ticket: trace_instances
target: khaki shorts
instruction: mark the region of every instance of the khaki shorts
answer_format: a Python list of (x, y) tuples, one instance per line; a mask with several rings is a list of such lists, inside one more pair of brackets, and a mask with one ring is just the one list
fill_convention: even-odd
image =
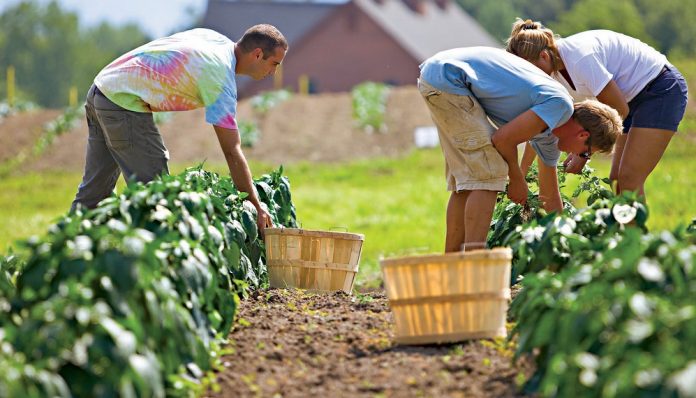
[(452, 94), (441, 91), (433, 87), (423, 80), (419, 80), (419, 89), (430, 111), (433, 121), (437, 127), (440, 143), (446, 163), (446, 177), (449, 191), (478, 190), (504, 191), (507, 180), (508, 166), (505, 160), (493, 146), (490, 138), (495, 129), (488, 120), (484, 110), (475, 97)]

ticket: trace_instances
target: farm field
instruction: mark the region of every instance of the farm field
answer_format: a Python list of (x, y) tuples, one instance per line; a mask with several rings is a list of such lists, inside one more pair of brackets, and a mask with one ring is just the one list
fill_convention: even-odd
[[(693, 39), (696, 0), (656, 1), (545, 0), (540, 1), (352, 0), (197, 1), (196, 7), (169, 0), (155, 0), (133, 7), (97, 2), (0, 0), (0, 121), (0, 398), (303, 398), (307, 397), (388, 398), (696, 398), (696, 199), (692, 193), (696, 172), (696, 43)], [(647, 65), (665, 63), (633, 40), (603, 31), (577, 33), (595, 29), (619, 32), (649, 45), (675, 64), (693, 91), (678, 132), (646, 184), (647, 200), (630, 191), (617, 196), (608, 184), (610, 156), (596, 153), (578, 176), (557, 168), (563, 211), (548, 215), (539, 194), (539, 167), (530, 166), (525, 206), (498, 195), (486, 241), (488, 249), (443, 254), (449, 193), (445, 188), (445, 165), (428, 107), (444, 105), (433, 98), (423, 100), (416, 79), (421, 64), (428, 82), (436, 75), (483, 94), (518, 85), (508, 72), (531, 77), (522, 64), (492, 55), (472, 62), (451, 62), (447, 48), (471, 45), (476, 54), (490, 54), (478, 45), (497, 47), (531, 59), (542, 71), (559, 68), (569, 87), (595, 92), (609, 74), (624, 95), (647, 75)], [(159, 112), (153, 115), (169, 154), (169, 173), (146, 184), (118, 181), (114, 193), (95, 208), (68, 212), (82, 176), (89, 133), (82, 102), (96, 75), (103, 77), (104, 90), (152, 91), (145, 102), (158, 109), (181, 109), (204, 101), (209, 107), (185, 112)], [(258, 230), (258, 210), (232, 182), (218, 137), (206, 120), (224, 115), (236, 91), (235, 120), (260, 204), (276, 228)], [(242, 35), (246, 24), (273, 23), (288, 39), (285, 58), (260, 35)], [(228, 42), (201, 30), (142, 47), (156, 37), (197, 27), (210, 27), (234, 41), (233, 73), (266, 82), (228, 76)], [(660, 94), (668, 67), (642, 91), (642, 99)], [(665, 116), (678, 105), (662, 96), (646, 108)], [(559, 104), (537, 100), (557, 91), (542, 84), (535, 103), (553, 115)], [(579, 151), (581, 133), (571, 123), (564, 145)], [(617, 106), (617, 88), (609, 85), (598, 95)], [(526, 95), (515, 91), (504, 102), (515, 110)], [(100, 113), (100, 124), (123, 122), (114, 112)], [(498, 79), (486, 79), (495, 63), (505, 71)], [(195, 50), (183, 39), (195, 36)]]
[[(257, 289), (238, 303), (236, 321), (214, 364), (215, 375), (207, 377), (203, 387), (191, 387), (202, 396), (229, 397), (333, 395), (372, 396), (524, 396), (519, 388), (531, 379), (536, 367), (532, 358), (525, 353), (519, 362), (512, 361), (518, 341), (484, 340), (452, 345), (406, 348), (392, 344), (391, 315), (382, 285), (379, 263), (380, 258), (442, 251), (444, 241), (444, 214), (448, 195), (444, 186), (442, 155), (438, 149), (414, 150), (409, 145), (411, 127), (421, 122), (416, 118), (398, 128), (391, 125), (385, 135), (367, 135), (374, 146), (371, 156), (352, 156), (345, 137), (367, 134), (355, 128), (340, 132), (344, 138), (340, 162), (310, 162), (302, 153), (311, 158), (317, 150), (300, 139), (293, 158), (284, 165), (283, 174), (289, 178), (298, 223), (302, 228), (363, 233), (365, 238), (355, 294), (314, 295), (293, 290)], [(0, 180), (0, 253), (26, 250), (15, 242), (35, 234), (42, 235), (68, 209), (81, 175), (68, 150), (81, 139), (74, 132), (60, 137), (41, 160)], [(696, 201), (689, 192), (696, 169), (692, 156), (696, 147), (696, 121), (692, 110), (646, 187), (650, 212), (647, 229), (657, 231), (688, 224), (696, 215)], [(601, 253), (611, 244), (613, 218), (602, 231), (593, 231), (593, 241), (569, 234), (569, 240), (586, 249), (592, 244), (596, 251), (585, 251), (582, 256), (570, 256), (565, 246), (552, 254), (554, 261), (585, 261), (602, 270)], [(178, 174), (220, 149), (199, 143), (198, 153), (187, 147), (186, 137), (171, 135), (173, 159), (178, 151), (185, 160), (199, 159), (194, 163), (172, 163), (172, 174)], [(255, 176), (277, 169), (279, 152), (265, 153), (258, 148), (248, 152)], [(680, 301), (684, 298), (683, 285), (648, 284), (644, 294), (650, 300), (667, 292), (681, 291)], [(546, 352), (545, 337), (533, 334), (530, 324), (522, 325), (525, 346)], [(393, 106), (387, 116), (388, 124), (419, 102), (409, 101), (409, 91), (402, 91), (401, 103)], [(534, 258), (535, 249), (517, 247), (519, 253), (529, 253), (527, 266), (547, 277)], [(600, 177), (608, 175), (609, 161), (598, 157), (590, 163)], [(305, 97), (277, 109), (316, 108)], [(549, 315), (540, 320), (547, 326), (556, 314), (548, 301), (549, 308), (536, 308), (535, 313)], [(333, 94), (325, 101), (331, 112), (348, 101)], [(226, 168), (212, 158), (204, 168), (225, 175)], [(581, 179), (569, 175), (564, 193), (569, 196)], [(544, 290), (539, 286), (557, 287), (559, 283), (541, 278), (533, 288)], [(550, 386), (554, 368), (539, 360)], [(532, 227), (534, 234), (540, 228), (555, 232), (553, 223)], [(526, 234), (516, 244), (538, 244)], [(522, 295), (517, 314), (531, 304)], [(265, 120), (274, 123), (287, 119), (269, 114)], [(579, 208), (585, 207), (586, 193), (574, 203)], [(319, 137), (323, 127), (317, 123), (312, 133)], [(589, 225), (578, 222), (577, 235)], [(615, 299), (624, 306), (627, 295)], [(605, 209), (592, 209), (591, 218)], [(550, 241), (538, 242), (542, 251)], [(636, 251), (637, 240), (627, 249)], [(130, 192), (131, 198), (138, 196), (136, 189)], [(577, 318), (591, 317), (587, 311)], [(576, 275), (562, 277), (577, 281)], [(117, 188), (120, 193), (125, 189), (122, 183)], [(567, 326), (567, 317), (558, 322)], [(674, 246), (674, 254), (684, 248)], [(518, 319), (508, 325), (511, 331)]]

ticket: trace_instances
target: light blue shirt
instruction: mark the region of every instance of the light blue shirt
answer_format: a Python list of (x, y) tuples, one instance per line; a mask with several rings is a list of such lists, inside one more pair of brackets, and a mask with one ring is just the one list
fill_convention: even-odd
[(552, 134), (551, 130), (567, 122), (573, 114), (573, 101), (565, 88), (541, 70), (527, 61), (503, 50), (490, 47), (469, 47), (443, 51), (428, 59), (420, 65), (422, 79), (437, 89), (453, 94), (476, 97), (491, 120), (499, 127), (530, 109), (545, 122), (549, 129), (528, 140), (541, 160), (547, 165), (555, 167), (560, 157), (557, 137)]

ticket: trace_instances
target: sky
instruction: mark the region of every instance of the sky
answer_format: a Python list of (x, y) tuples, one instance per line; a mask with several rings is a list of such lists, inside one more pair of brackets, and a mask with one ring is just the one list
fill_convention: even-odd
[[(92, 26), (104, 21), (114, 25), (120, 25), (130, 22), (134, 22), (140, 26), (142, 30), (153, 37), (165, 36), (175, 30), (188, 25), (193, 18), (190, 14), (191, 10), (197, 15), (203, 15), (208, 0), (57, 0), (62, 9), (77, 12), (82, 26)], [(0, 13), (8, 6), (18, 4), (21, 0), (0, 0)], [(46, 4), (50, 0), (35, 0)]]

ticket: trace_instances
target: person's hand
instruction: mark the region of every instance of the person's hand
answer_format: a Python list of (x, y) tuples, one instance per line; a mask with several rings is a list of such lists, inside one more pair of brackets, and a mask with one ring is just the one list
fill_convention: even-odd
[(258, 212), (257, 224), (260, 236), (263, 237), (265, 228), (274, 226), (271, 215), (264, 209), (260, 208)]
[(570, 153), (563, 163), (564, 169), (566, 173), (577, 174), (581, 172), (587, 161), (588, 160), (584, 158), (575, 154)]
[(523, 205), (527, 202), (528, 188), (527, 183), (523, 177), (519, 179), (511, 179), (508, 186), (508, 190), (507, 194), (510, 200), (514, 202)]

